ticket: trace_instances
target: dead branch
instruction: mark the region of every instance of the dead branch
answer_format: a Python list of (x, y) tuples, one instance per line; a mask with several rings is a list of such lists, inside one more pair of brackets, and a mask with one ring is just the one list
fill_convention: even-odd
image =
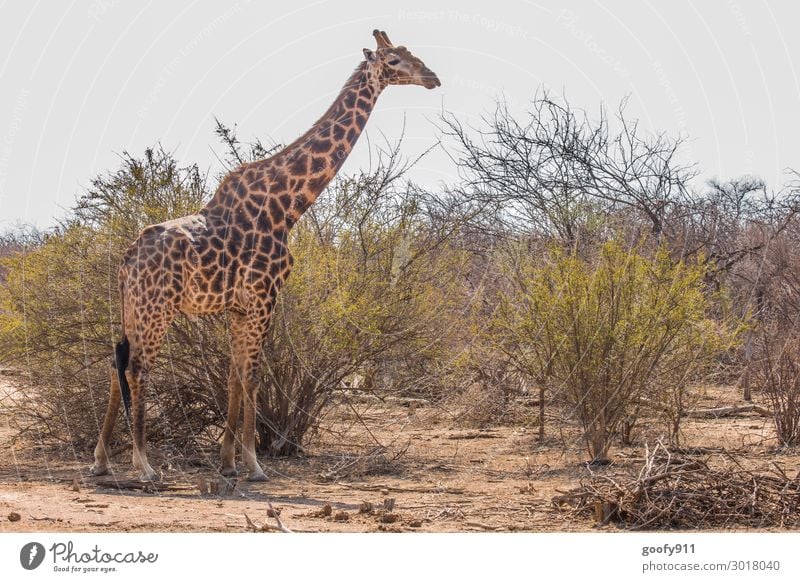
[(292, 533), (292, 531), (283, 524), (279, 516), (279, 512), (275, 510), (270, 502), (268, 502), (268, 507), (271, 511), (272, 517), (276, 520), (277, 526), (280, 531), (284, 533)]
[(469, 526), (481, 529), (487, 531), (497, 531), (504, 528), (501, 526), (494, 526), (478, 522), (470, 521), (468, 522), (464, 522), (464, 526)]
[(652, 452), (647, 451), (643, 465), (637, 475), (598, 473), (594, 474), (578, 488), (553, 497), (551, 502), (558, 508), (570, 507), (577, 515), (592, 516), (600, 526), (613, 522), (634, 530), (657, 529), (691, 529), (739, 526), (756, 527), (790, 527), (800, 525), (800, 480), (796, 477), (790, 479), (782, 469), (761, 473), (746, 469), (732, 453), (723, 453), (718, 464), (713, 465), (706, 459), (686, 458), (674, 453), (659, 443)]
[(456, 433), (448, 435), (448, 440), (461, 440), (484, 439), (502, 438), (502, 435), (493, 432), (479, 431), (467, 431), (469, 432)]
[(734, 406), (706, 409), (700, 409), (687, 411), (686, 416), (693, 418), (719, 418), (736, 416), (747, 413), (754, 413), (763, 417), (771, 417), (772, 413), (764, 407), (753, 404)]
[(154, 481), (125, 480), (117, 479), (100, 479), (98, 480), (92, 479), (90, 480), (83, 480), (83, 485), (90, 486), (101, 487), (120, 490), (140, 490), (145, 492), (166, 491), (187, 491), (197, 489), (194, 485)]
[(370, 485), (366, 484), (358, 485), (343, 483), (339, 483), (340, 486), (352, 489), (364, 491), (387, 491), (409, 493), (435, 493), (462, 494), (466, 491), (462, 488), (453, 488), (444, 486), (440, 487), (401, 487), (377, 485)]

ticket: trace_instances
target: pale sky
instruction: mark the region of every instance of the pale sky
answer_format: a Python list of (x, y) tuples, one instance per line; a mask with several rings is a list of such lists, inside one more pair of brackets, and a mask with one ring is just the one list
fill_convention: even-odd
[[(213, 133), (214, 117), (238, 128), (240, 138), (288, 143), (318, 119), (362, 57), (361, 47), (373, 48), (372, 28), (384, 29), (395, 44), (404, 44), (440, 76), (442, 87), (429, 91), (419, 87), (389, 87), (380, 98), (365, 132), (372, 141), (396, 137), (406, 119), (405, 156), (413, 158), (438, 140), (437, 119), (443, 108), (474, 124), (502, 94), (518, 113), (539, 87), (566, 94), (573, 106), (596, 112), (601, 101), (613, 109), (622, 97), (630, 96), (628, 115), (639, 118), (643, 128), (691, 137), (685, 156), (698, 164), (700, 180), (757, 174), (777, 189), (787, 180), (786, 167), (800, 168), (800, 4), (754, 0), (560, 2), (544, 0), (358, 2), (342, 0), (256, 2), (78, 0), (0, 1), (0, 231), (21, 222), (47, 227), (63, 216), (96, 174), (116, 168), (123, 149), (135, 155), (159, 142), (185, 163), (196, 162), (213, 176), (222, 168), (215, 155), (223, 152)], [(409, 177), (429, 185), (457, 180), (456, 169), (443, 151), (425, 157)], [(341, 171), (350, 173), (367, 164), (368, 141), (363, 137)]]

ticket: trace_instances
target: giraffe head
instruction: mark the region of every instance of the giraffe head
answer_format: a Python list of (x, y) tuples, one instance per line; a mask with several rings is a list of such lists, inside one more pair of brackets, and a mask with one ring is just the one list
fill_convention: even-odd
[(428, 68), (421, 60), (415, 56), (405, 46), (394, 46), (384, 31), (374, 30), (373, 35), (378, 43), (375, 51), (364, 49), (364, 53), (369, 67), (373, 70), (384, 85), (398, 85), (411, 84), (420, 85), (428, 89), (432, 89), (441, 85), (439, 80), (435, 73)]

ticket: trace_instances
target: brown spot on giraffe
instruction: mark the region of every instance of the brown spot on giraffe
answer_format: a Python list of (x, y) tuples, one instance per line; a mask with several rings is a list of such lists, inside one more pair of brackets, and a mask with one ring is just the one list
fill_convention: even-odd
[(365, 58), (349, 78), (335, 101), (311, 129), (273, 157), (243, 165), (224, 177), (212, 199), (199, 213), (145, 228), (124, 255), (117, 275), (121, 302), (123, 339), (116, 345), (108, 407), (98, 441), (92, 473), (100, 476), (108, 471), (107, 447), (121, 401), (132, 412), (133, 464), (144, 480), (157, 476), (146, 458), (145, 398), (150, 372), (170, 323), (178, 313), (200, 315), (225, 311), (230, 324), (232, 361), (229, 371), (227, 421), (221, 449), (222, 475), (235, 475), (235, 438), (240, 410), (244, 405), (243, 460), (252, 480), (267, 479), (255, 454), (255, 419), (259, 355), (278, 291), (289, 275), (293, 261), (287, 246), (288, 231), (324, 190), (353, 148), (382, 90), (388, 85), (415, 84), (431, 89), (441, 84), (435, 74), (405, 48), (392, 45), (385, 33), (376, 30), (377, 50), (364, 49)]

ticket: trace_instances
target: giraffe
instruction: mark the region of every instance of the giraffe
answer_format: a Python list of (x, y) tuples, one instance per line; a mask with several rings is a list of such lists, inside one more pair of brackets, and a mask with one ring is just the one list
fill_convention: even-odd
[(134, 467), (143, 481), (157, 478), (146, 457), (145, 402), (150, 370), (172, 320), (180, 313), (194, 316), (225, 312), (229, 322), (231, 342), (227, 416), (221, 448), (221, 473), (225, 476), (236, 476), (235, 450), (240, 411), (243, 407), (242, 459), (251, 481), (267, 480), (255, 454), (255, 419), (259, 356), (278, 292), (289, 275), (294, 260), (287, 246), (288, 232), (330, 182), (352, 150), (381, 92), (389, 85), (413, 84), (432, 89), (441, 85), (437, 76), (405, 47), (393, 45), (384, 31), (375, 30), (376, 50), (363, 49), (365, 60), (356, 68), (329, 109), (307, 132), (272, 157), (239, 166), (225, 177), (206, 206), (196, 214), (145, 227), (124, 254), (118, 272), (123, 339), (115, 346), (108, 405), (94, 454), (93, 475), (108, 473), (108, 445), (121, 401), (132, 430)]

